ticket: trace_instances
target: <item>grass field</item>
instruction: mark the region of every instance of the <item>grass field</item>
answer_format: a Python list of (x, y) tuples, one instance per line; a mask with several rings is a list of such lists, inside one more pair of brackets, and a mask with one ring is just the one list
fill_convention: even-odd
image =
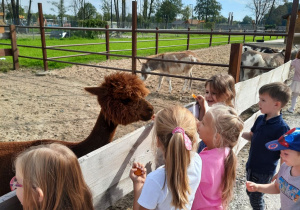
[[(92, 45), (82, 46), (75, 46), (61, 47), (61, 49), (67, 49), (94, 52), (105, 52), (106, 50), (104, 38), (99, 39), (95, 39), (73, 38), (75, 37), (60, 39), (51, 39), (47, 37), (46, 42), (47, 47), (48, 46), (96, 43)], [(187, 35), (170, 35), (162, 34), (159, 38), (159, 53), (178, 51), (182, 51), (186, 50), (187, 40)], [(137, 52), (137, 56), (147, 56), (155, 54), (155, 36), (148, 34), (138, 35)], [(131, 42), (131, 38), (110, 38), (110, 50), (112, 54), (127, 55), (131, 55), (131, 50), (132, 46)], [(89, 55), (66, 58), (62, 58), (58, 60), (79, 63), (97, 63), (106, 59), (106, 56), (93, 54), (95, 55)], [(190, 35), (190, 50), (194, 50), (209, 47), (210, 35)], [(24, 58), (19, 58), (19, 63), (21, 68), (30, 68), (42, 70), (43, 68), (43, 63), (41, 60)], [(18, 46), (20, 55), (33, 57), (42, 58), (42, 49), (23, 47)], [(35, 38), (18, 38), (17, 43), (18, 45), (41, 46), (41, 40), (35, 36)], [(47, 58), (62, 56), (81, 54), (77, 52), (71, 52), (48, 49), (47, 52)], [(222, 35), (214, 35), (212, 41), (212, 46), (228, 44), (228, 36)], [(5, 72), (12, 69), (12, 57), (6, 57), (6, 60), (0, 60), (0, 70)], [(72, 65), (68, 64), (48, 61), (48, 65), (49, 69), (57, 69)], [(243, 43), (243, 36), (237, 36), (235, 35), (230, 37), (230, 43)], [(253, 36), (246, 36), (246, 42), (253, 42)], [(10, 46), (0, 44), (0, 49), (10, 48)], [(5, 43), (10, 44), (10, 40), (0, 40), (0, 43)], [(111, 56), (110, 59), (122, 59), (121, 57)], [(270, 36), (264, 36), (265, 41), (270, 40)], [(262, 36), (257, 36), (254, 40), (261, 40)], [(121, 50), (123, 51), (113, 52), (113, 50)], [(271, 39), (276, 39), (276, 37), (272, 37)], [(173, 46), (175, 45), (183, 45), (181, 46)], [(145, 48), (152, 48), (150, 49), (143, 49)]]

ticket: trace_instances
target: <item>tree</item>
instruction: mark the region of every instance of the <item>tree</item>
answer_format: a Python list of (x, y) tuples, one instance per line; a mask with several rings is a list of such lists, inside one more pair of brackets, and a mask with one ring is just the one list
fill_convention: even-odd
[(80, 8), (77, 14), (78, 18), (81, 20), (94, 19), (96, 17), (97, 11), (95, 7), (90, 3), (85, 3), (83, 7)]
[[(287, 2), (282, 5), (280, 5), (276, 8), (273, 11), (270, 15), (265, 15), (266, 22), (265, 23), (265, 24), (272, 25), (286, 25), (286, 19), (283, 19), (282, 16), (283, 15), (290, 13), (292, 8), (292, 2)], [(266, 17), (268, 16), (269, 18)]]
[(54, 8), (51, 8), (51, 10), (58, 13), (58, 16), (60, 21), (60, 25), (63, 26), (63, 18), (67, 10), (66, 9), (64, 2), (64, 0), (59, 0), (59, 2), (53, 1), (52, 2), (48, 1), (48, 3), (51, 3), (57, 10), (56, 12)]
[(29, 5), (27, 15), (27, 26), (30, 26), (31, 19), (32, 15), (31, 12), (31, 8), (32, 0), (29, 0)]
[(198, 17), (198, 19), (205, 19), (206, 23), (210, 17), (213, 21), (215, 21), (218, 15), (219, 17), (220, 13), (220, 12), (222, 8), (221, 4), (215, 0), (197, 0), (196, 3), (195, 9), (194, 10), (196, 13)]
[(255, 16), (255, 23), (256, 25), (262, 23), (262, 21), (264, 17), (267, 13), (270, 13), (271, 15), (274, 6), (276, 5), (278, 0), (251, 0), (250, 4), (249, 2), (247, 6), (247, 7), (252, 10)]
[(252, 18), (251, 17), (246, 15), (243, 19), (242, 23), (245, 24), (251, 24), (252, 22)]
[(186, 20), (190, 19), (192, 12), (192, 8), (189, 7), (191, 6), (185, 6), (182, 10), (181, 12), (182, 16), (182, 20)]
[(105, 21), (110, 21), (111, 19), (111, 6), (109, 2), (107, 1), (109, 0), (102, 0), (102, 3), (101, 8), (103, 13), (103, 17)]
[(173, 21), (177, 15), (181, 13), (182, 1), (180, 0), (164, 0), (162, 3), (157, 5), (158, 10), (157, 11), (155, 16), (157, 21), (160, 22), (162, 21), (165, 22), (167, 28), (168, 22), (169, 22)]

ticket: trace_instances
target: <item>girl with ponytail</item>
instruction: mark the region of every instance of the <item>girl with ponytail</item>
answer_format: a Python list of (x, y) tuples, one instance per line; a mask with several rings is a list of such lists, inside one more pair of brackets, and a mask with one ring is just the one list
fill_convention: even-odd
[(237, 143), (241, 132), (243, 128), (243, 122), (233, 108), (223, 105), (214, 105), (204, 116), (202, 120), (197, 125), (199, 136), (207, 146), (206, 148), (202, 150), (199, 154), (203, 162), (203, 167), (200, 185), (199, 186), (196, 192), (195, 198), (192, 206), (192, 210), (216, 210), (227, 209), (229, 203), (232, 198), (236, 174), (236, 166), (237, 162), (236, 157), (232, 149)]
[[(165, 165), (160, 167), (146, 176), (146, 170), (142, 164), (138, 163), (134, 163), (130, 172), (130, 176), (133, 182), (134, 192), (134, 202), (133, 209), (160, 209), (164, 210), (169, 209), (173, 210), (182, 209), (191, 209), (195, 194), (200, 182), (201, 176), (202, 162), (200, 156), (195, 152), (197, 145), (196, 141), (197, 137), (197, 131), (196, 120), (190, 111), (185, 108), (178, 106), (174, 106), (161, 111), (155, 116), (154, 127), (155, 143), (164, 156)], [(142, 173), (138, 175), (137, 171), (142, 171)]]

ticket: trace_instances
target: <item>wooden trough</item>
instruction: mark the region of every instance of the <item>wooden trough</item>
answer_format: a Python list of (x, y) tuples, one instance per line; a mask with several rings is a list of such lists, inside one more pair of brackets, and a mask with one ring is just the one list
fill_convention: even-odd
[[(132, 182), (129, 177), (129, 172), (133, 162), (137, 160), (146, 165), (148, 172), (156, 169), (157, 165), (152, 148), (152, 138), (153, 134), (152, 130), (153, 124), (150, 123), (125, 136), (116, 140), (111, 143), (88, 154), (80, 158), (79, 160), (83, 173), (84, 177), (92, 192), (95, 209), (105, 209), (113, 204), (118, 200), (133, 190)], [(272, 82), (284, 82), (288, 77), (290, 65), (290, 61), (273, 70), (256, 77), (243, 82), (235, 84), (236, 94), (235, 107), (239, 114), (258, 102), (258, 90), (263, 85)], [(10, 192), (0, 198), (0, 209), (11, 210), (17, 210), (22, 208), (14, 192)], [(245, 131), (249, 131), (260, 112), (257, 112), (245, 121)], [(240, 138), (239, 142), (235, 149), (237, 155), (247, 142), (247, 140)], [(185, 106), (196, 115), (197, 106), (194, 102)]]

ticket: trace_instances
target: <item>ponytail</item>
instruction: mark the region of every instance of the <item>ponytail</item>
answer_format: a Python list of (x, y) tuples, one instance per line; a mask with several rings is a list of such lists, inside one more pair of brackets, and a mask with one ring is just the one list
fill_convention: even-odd
[(166, 178), (168, 185), (169, 189), (172, 194), (172, 205), (176, 207), (176, 209), (185, 209), (185, 204), (189, 202), (188, 198), (188, 194), (190, 194), (191, 190), (189, 185), (189, 181), (187, 173), (187, 169), (189, 165), (190, 161), (190, 153), (185, 147), (183, 136), (181, 133), (174, 133), (169, 142), (169, 144), (165, 153), (165, 159), (166, 163), (165, 167), (166, 171)]
[(155, 139), (158, 139), (164, 154), (165, 161), (166, 183), (172, 197), (171, 205), (175, 207), (175, 209), (186, 209), (185, 205), (189, 203), (189, 196), (191, 192), (191, 189), (189, 185), (189, 180), (187, 171), (191, 160), (191, 150), (195, 150), (196, 144), (195, 142), (197, 130), (196, 125), (196, 119), (190, 111), (183, 107), (177, 105), (165, 109), (159, 112), (155, 118), (154, 131)]
[(222, 197), (223, 207), (226, 209), (228, 207), (229, 203), (233, 196), (233, 190), (235, 183), (236, 176), (236, 172), (237, 158), (232, 149), (231, 147), (229, 153), (227, 157), (224, 161), (224, 170), (225, 168), (224, 174), (222, 178)]

